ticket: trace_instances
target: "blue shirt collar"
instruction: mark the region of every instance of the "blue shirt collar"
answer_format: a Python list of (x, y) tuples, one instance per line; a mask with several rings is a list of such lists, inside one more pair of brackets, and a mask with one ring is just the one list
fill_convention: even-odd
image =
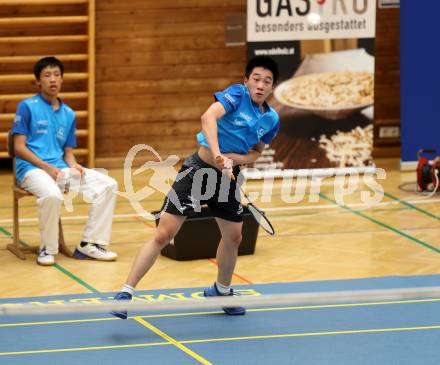
[[(37, 95), (39, 98), (40, 99), (52, 108), (52, 104), (41, 95), (41, 93), (37, 93)], [(61, 99), (58, 96), (57, 98), (58, 100), (60, 105), (59, 106), (58, 110), (61, 109), (63, 103)]]

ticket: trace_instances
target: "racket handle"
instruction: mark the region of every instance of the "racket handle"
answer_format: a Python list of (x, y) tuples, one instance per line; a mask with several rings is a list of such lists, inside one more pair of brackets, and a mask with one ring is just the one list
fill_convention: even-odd
[[(226, 170), (228, 175), (231, 180), (235, 181), (235, 176), (233, 174), (232, 168), (229, 168), (221, 170), (224, 171)], [(225, 166), (224, 165), (224, 160), (223, 156), (219, 155), (215, 157), (217, 164)]]

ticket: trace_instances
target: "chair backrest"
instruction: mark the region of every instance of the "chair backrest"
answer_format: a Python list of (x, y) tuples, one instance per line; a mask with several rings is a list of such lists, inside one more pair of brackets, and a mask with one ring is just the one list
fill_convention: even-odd
[[(9, 157), (13, 158), (12, 164), (13, 168), (12, 172), (13, 174), (13, 178), (14, 186), (19, 187), (17, 183), (16, 176), (16, 162), (15, 157), (14, 140), (14, 136), (12, 130), (8, 130), (7, 143), (7, 148)], [(64, 192), (66, 193), (68, 192), (68, 188), (66, 188)]]
[(7, 148), (9, 157), (13, 158), (15, 157), (14, 144), (14, 136), (12, 130), (10, 130), (8, 131), (7, 144)]
[(16, 163), (15, 159), (14, 140), (14, 136), (12, 130), (9, 130), (8, 133), (7, 142), (7, 146), (8, 154), (12, 159), (12, 168), (13, 180), (14, 186), (17, 186), (16, 173)]

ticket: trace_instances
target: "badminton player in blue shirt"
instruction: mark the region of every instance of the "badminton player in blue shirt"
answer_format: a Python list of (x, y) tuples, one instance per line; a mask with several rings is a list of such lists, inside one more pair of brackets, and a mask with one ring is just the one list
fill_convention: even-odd
[(113, 178), (84, 167), (77, 163), (73, 150), (76, 145), (76, 124), (74, 111), (58, 97), (63, 81), (64, 66), (62, 62), (54, 57), (43, 57), (34, 66), (34, 72), (39, 92), (35, 95), (22, 101), (18, 106), (12, 130), (13, 134), (16, 159), (16, 177), (19, 185), (37, 197), (39, 212), (41, 242), (37, 263), (44, 266), (49, 266), (55, 264), (55, 256), (58, 252), (58, 246), (60, 209), (64, 198), (62, 193), (67, 184), (92, 202), (88, 221), (84, 230), (82, 241), (76, 246), (75, 257), (81, 259), (87, 258), (111, 262), (117, 258), (117, 253), (107, 250), (110, 238), (113, 212), (116, 199), (117, 182)]
[[(193, 216), (201, 204), (207, 204), (215, 218), (222, 236), (217, 252), (218, 273), (216, 283), (204, 291), (205, 296), (234, 295), (230, 286), (242, 237), (243, 210), (239, 196), (236, 192), (236, 178), (239, 173), (239, 165), (252, 163), (257, 160), (264, 148), (277, 134), (279, 127), (279, 116), (267, 103), (266, 99), (271, 95), (278, 76), (278, 66), (270, 57), (258, 56), (249, 61), (246, 67), (244, 83), (233, 85), (224, 90), (214, 94), (215, 100), (201, 117), (202, 130), (197, 136), (199, 147), (198, 151), (186, 159), (172, 188), (174, 194), (169, 194), (165, 200), (160, 221), (153, 239), (142, 247), (136, 257), (126, 282), (121, 291), (115, 296), (115, 300), (131, 300), (137, 284), (153, 265), (162, 249), (176, 236), (186, 217)], [(240, 307), (222, 308), (229, 315), (245, 315), (245, 309)], [(127, 311), (119, 310), (111, 313), (122, 319), (127, 319)], [(227, 180), (227, 189), (223, 188)], [(230, 179), (232, 173), (235, 178)]]

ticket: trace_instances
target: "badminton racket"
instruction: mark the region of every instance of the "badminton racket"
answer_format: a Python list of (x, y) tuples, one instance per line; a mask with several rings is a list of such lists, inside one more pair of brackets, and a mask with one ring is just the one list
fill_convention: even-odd
[[(256, 207), (250, 200), (240, 185), (237, 182), (237, 184), (242, 194), (245, 198), (247, 202), (245, 205), (255, 220), (268, 234), (273, 235), (275, 234), (275, 230), (272, 224), (263, 211)], [(220, 166), (224, 166), (224, 160), (222, 156), (217, 156), (216, 161)], [(235, 181), (235, 177), (233, 174), (231, 169), (226, 169), (230, 179)]]
[(249, 199), (242, 188), (241, 185), (237, 184), (238, 185), (241, 192), (246, 199), (247, 201), (246, 207), (252, 215), (253, 217), (256, 221), (268, 234), (272, 235), (276, 234), (273, 226), (263, 211), (256, 207)]

